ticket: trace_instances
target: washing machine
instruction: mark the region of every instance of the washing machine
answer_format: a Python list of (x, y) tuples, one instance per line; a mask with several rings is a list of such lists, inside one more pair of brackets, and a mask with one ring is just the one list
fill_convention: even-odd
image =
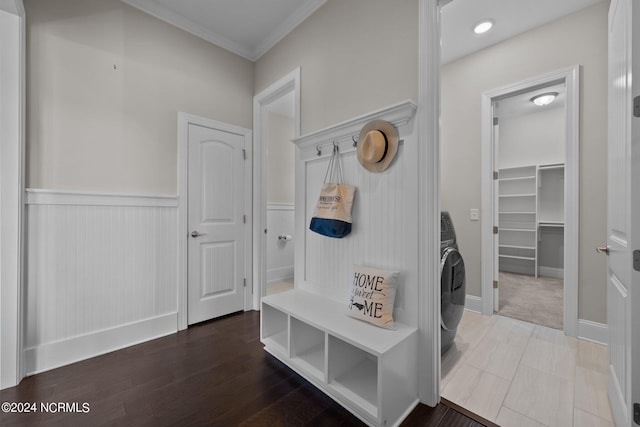
[(462, 317), (464, 308), (466, 294), (464, 261), (458, 249), (455, 231), (449, 212), (442, 211), (441, 214), (441, 352), (443, 353), (453, 344), (457, 329)]

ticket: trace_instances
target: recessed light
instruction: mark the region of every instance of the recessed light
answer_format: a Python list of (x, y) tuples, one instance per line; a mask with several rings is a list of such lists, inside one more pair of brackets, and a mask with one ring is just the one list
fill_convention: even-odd
[(558, 94), (557, 92), (547, 92), (549, 93), (545, 93), (537, 95), (531, 98), (531, 102), (538, 106), (544, 106), (548, 105), (554, 101)]
[(489, 19), (485, 19), (475, 25), (473, 31), (477, 34), (482, 34), (488, 31), (492, 28), (494, 23), (493, 20)]

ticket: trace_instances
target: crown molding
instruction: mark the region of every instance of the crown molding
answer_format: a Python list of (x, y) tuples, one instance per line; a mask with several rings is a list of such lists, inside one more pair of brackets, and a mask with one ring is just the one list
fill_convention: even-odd
[[(268, 35), (254, 50), (244, 44), (238, 43), (220, 34), (210, 30), (163, 6), (146, 0), (120, 0), (123, 2), (154, 17), (177, 27), (222, 48), (253, 62), (257, 60), (324, 4), (328, 0), (309, 0), (305, 2)], [(1, 4), (9, 0), (0, 0)]]
[(0, 0), (0, 10), (1, 10), (14, 15), (21, 16), (21, 17), (25, 15), (25, 12), (22, 0)]
[(256, 61), (272, 48), (298, 26), (327, 2), (327, 0), (308, 0), (298, 8), (285, 20), (268, 35), (257, 47), (254, 52), (254, 57), (253, 61)]

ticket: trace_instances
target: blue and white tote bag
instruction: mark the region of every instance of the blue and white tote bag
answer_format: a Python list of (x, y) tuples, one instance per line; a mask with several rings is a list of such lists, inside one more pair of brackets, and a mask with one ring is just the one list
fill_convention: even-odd
[(355, 187), (343, 183), (343, 177), (338, 146), (334, 145), (332, 154), (318, 201), (316, 205), (310, 225), (310, 230), (325, 236), (335, 238), (343, 238), (351, 232), (352, 226), (352, 218), (351, 213), (355, 192)]

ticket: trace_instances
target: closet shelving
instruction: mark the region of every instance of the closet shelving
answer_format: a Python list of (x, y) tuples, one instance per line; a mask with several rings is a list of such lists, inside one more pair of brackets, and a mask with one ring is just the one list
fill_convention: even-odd
[(537, 171), (536, 166), (527, 166), (523, 167), (508, 168), (499, 170), (499, 193), (498, 197), (499, 215), (499, 258), (502, 265), (508, 260), (526, 264), (530, 268), (532, 273), (536, 272), (537, 231), (536, 223), (537, 219)]
[(538, 250), (539, 256), (538, 269), (541, 274), (546, 276), (563, 277), (564, 259), (563, 255), (564, 241), (564, 219), (565, 215), (564, 204), (564, 164), (551, 164), (538, 166), (538, 212)]
[(498, 177), (499, 249), (500, 270), (520, 272), (538, 276), (540, 243), (545, 229), (556, 229), (564, 227), (564, 164), (554, 164), (552, 165), (532, 165), (500, 169)]

